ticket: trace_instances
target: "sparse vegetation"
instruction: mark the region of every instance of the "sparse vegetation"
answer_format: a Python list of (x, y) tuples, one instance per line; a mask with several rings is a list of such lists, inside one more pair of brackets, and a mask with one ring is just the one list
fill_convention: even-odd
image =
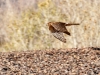
[[(38, 3), (38, 8), (35, 10), (31, 8), (30, 9), (26, 9), (21, 13), (20, 14), (22, 15), (14, 14), (15, 13), (11, 14), (10, 11), (7, 15), (8, 19), (6, 28), (7, 32), (7, 39), (9, 40), (4, 43), (3, 44), (0, 49), (2, 50), (0, 51), (4, 51), (21, 50), (30, 50), (39, 49), (56, 48), (64, 48), (81, 47), (98, 46), (99, 46), (100, 42), (100, 29), (99, 31), (100, 25), (100, 21), (99, 19), (100, 13), (99, 9), (100, 5), (99, 6), (100, 1), (96, 1), (96, 0), (93, 2), (90, 0), (86, 1), (82, 0), (74, 0), (76, 1), (70, 0), (64, 0), (56, 2), (55, 0), (45, 0), (41, 2), (40, 0)], [(69, 23), (80, 23), (80, 26), (76, 26), (68, 27), (68, 29), (71, 33), (72, 36), (66, 36), (67, 42), (66, 44), (63, 43), (53, 37), (50, 33), (46, 24), (51, 21), (59, 21)]]

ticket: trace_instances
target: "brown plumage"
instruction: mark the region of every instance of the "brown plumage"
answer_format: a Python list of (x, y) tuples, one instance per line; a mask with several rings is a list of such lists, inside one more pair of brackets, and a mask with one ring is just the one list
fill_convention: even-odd
[(49, 22), (48, 24), (50, 32), (52, 33), (54, 37), (65, 43), (66, 43), (66, 39), (64, 38), (63, 33), (68, 34), (66, 35), (70, 35), (70, 31), (69, 33), (68, 30), (67, 31), (66, 26), (76, 25), (80, 25), (78, 23), (74, 24), (76, 23), (70, 24), (72, 23), (67, 24), (62, 22)]

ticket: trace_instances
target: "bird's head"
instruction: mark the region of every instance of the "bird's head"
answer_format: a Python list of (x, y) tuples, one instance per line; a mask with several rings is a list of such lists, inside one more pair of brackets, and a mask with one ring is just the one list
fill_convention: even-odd
[(49, 26), (52, 25), (52, 22), (50, 22), (46, 24)]
[(51, 26), (56, 22), (48, 22), (49, 23), (46, 25)]

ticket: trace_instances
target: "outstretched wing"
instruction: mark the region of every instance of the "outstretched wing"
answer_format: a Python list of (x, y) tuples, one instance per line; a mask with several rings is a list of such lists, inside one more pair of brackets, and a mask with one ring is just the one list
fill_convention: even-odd
[(52, 33), (53, 36), (63, 42), (66, 43), (66, 39), (64, 37), (62, 32), (56, 32)]

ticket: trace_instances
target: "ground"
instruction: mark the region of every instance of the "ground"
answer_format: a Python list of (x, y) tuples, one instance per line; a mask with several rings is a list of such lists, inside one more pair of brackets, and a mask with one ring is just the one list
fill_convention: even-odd
[(42, 50), (26, 51), (16, 52), (18, 51), (12, 52), (0, 52), (0, 75), (100, 75), (100, 52), (99, 48), (72, 48), (68, 49), (60, 49)]

